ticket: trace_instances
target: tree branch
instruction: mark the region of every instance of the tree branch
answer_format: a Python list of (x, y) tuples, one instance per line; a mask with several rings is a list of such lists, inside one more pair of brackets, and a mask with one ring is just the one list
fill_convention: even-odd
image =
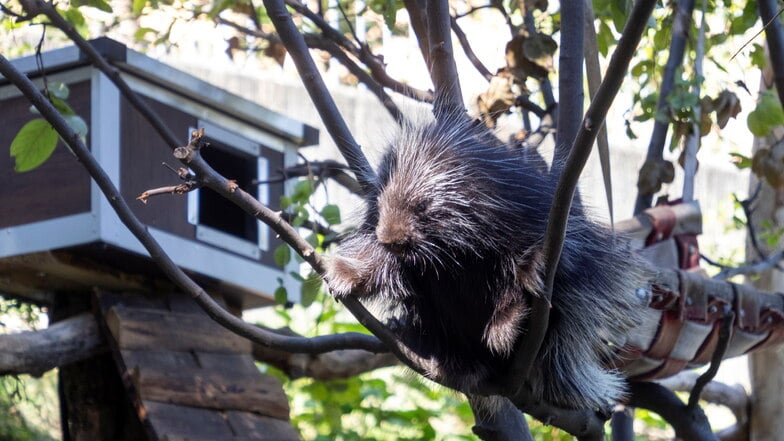
[[(657, 114), (667, 114), (669, 107), (667, 100), (674, 87), (676, 72), (682, 64), (694, 7), (695, 0), (679, 0), (671, 4), (675, 10), (672, 31), (672, 39), (667, 63), (665, 68), (661, 85), (659, 89), (659, 95), (656, 110)], [(655, 118), (653, 130), (648, 148), (646, 162), (661, 160), (670, 121), (661, 121), (659, 118)], [(636, 214), (651, 206), (652, 195), (642, 194), (638, 192), (634, 212)]]
[(534, 441), (524, 414), (507, 399), (502, 397), (483, 397), (469, 396), (468, 399), (475, 417), (475, 424), (471, 431), (484, 441)]
[[(395, 80), (387, 74), (385, 66), (381, 58), (373, 54), (370, 50), (367, 44), (360, 44), (359, 47), (339, 32), (334, 29), (320, 16), (309, 9), (303, 4), (297, 0), (284, 0), (287, 5), (313, 22), (322, 32), (325, 37), (335, 42), (341, 47), (356, 57), (370, 69), (371, 74), (375, 80), (383, 86), (391, 89), (396, 92), (413, 99), (428, 103), (432, 103), (434, 98), (432, 92), (419, 90)], [(287, 49), (291, 54), (291, 50), (286, 44)]]
[[(281, 217), (279, 213), (273, 211), (244, 191), (235, 184), (219, 174), (206, 163), (199, 153), (204, 139), (204, 130), (200, 129), (193, 132), (188, 146), (176, 148), (174, 152), (175, 157), (194, 171), (198, 181), (232, 202), (257, 219), (267, 224), (309, 264), (319, 275), (324, 276), (325, 268), (323, 260), (310, 244), (297, 234), (296, 230)], [(432, 361), (421, 357), (402, 344), (390, 330), (370, 313), (355, 296), (350, 295), (343, 299), (343, 303), (359, 322), (369, 330), (385, 344), (387, 349), (413, 370), (419, 373), (425, 372)], [(365, 343), (374, 343), (367, 346), (351, 346), (335, 347), (331, 349), (363, 349), (374, 352), (382, 351), (383, 347), (376, 339), (366, 335), (360, 334), (366, 339)], [(314, 337), (308, 340), (336, 338), (336, 335), (321, 337)], [(288, 350), (293, 352), (319, 353), (323, 351)]]
[(152, 126), (170, 148), (174, 150), (179, 144), (177, 138), (157, 114), (139, 95), (132, 91), (130, 87), (122, 78), (118, 70), (111, 66), (101, 54), (89, 43), (84, 39), (72, 25), (61, 16), (52, 3), (42, 0), (29, 0), (23, 3), (29, 5), (35, 5), (35, 9), (30, 11), (31, 15), (35, 12), (45, 15), (53, 25), (63, 32), (72, 41), (97, 69), (107, 76), (129, 102)]
[(99, 332), (93, 314), (83, 313), (55, 323), (43, 330), (37, 331), (29, 331), (13, 334), (0, 335), (0, 375), (30, 374), (37, 377), (54, 368), (87, 359), (104, 352), (108, 349), (102, 336)]
[(268, 14), (286, 48), (294, 61), (304, 85), (324, 124), (342, 155), (353, 171), (364, 192), (371, 192), (376, 179), (375, 174), (361, 149), (354, 139), (325, 85), (309, 53), (303, 37), (296, 28), (282, 0), (264, 0), (264, 4)]
[(550, 305), (555, 275), (563, 245), (568, 217), (579, 176), (589, 156), (599, 128), (603, 124), (608, 109), (619, 89), (656, 1), (652, 0), (638, 0), (635, 4), (609, 65), (604, 79), (594, 99), (591, 103), (572, 146), (558, 183), (548, 220), (543, 247), (544, 259), (546, 263), (545, 288), (542, 297), (533, 297), (528, 328), (518, 340), (513, 368), (510, 375), (511, 384), (520, 385), (520, 379), (527, 379), (534, 362), (538, 354), (548, 326)]
[(403, 3), (408, 13), (411, 26), (417, 39), (420, 50), (424, 61), (427, 66), (431, 65), (430, 56), (430, 47), (428, 37), (427, 21), (424, 15), (424, 0), (403, 0)]
[(778, 3), (774, 0), (758, 0), (758, 6), (762, 22), (766, 23), (765, 30), (766, 40), (769, 47), (769, 55), (771, 62), (771, 68), (774, 74), (775, 87), (780, 101), (784, 107), (784, 27), (778, 17), (781, 13)]
[(445, 115), (453, 115), (464, 112), (464, 107), (458, 73), (454, 58), (451, 37), (450, 17), (448, 0), (426, 0), (426, 10), (428, 21), (428, 33), (430, 49), (430, 73), (435, 89), (434, 112), (437, 119)]
[[(358, 65), (332, 40), (326, 38), (313, 35), (305, 35), (305, 41), (308, 47), (326, 51), (335, 58), (342, 64), (363, 84), (373, 93), (396, 121), (401, 121), (403, 116), (397, 106), (387, 94), (382, 86)], [(214, 18), (217, 23), (228, 26), (242, 33), (269, 41), (282, 43), (277, 35), (266, 33), (256, 29), (252, 29), (221, 17)]]
[(561, 9), (562, 29), (574, 29), (574, 32), (561, 32), (559, 64), (558, 72), (559, 102), (557, 119), (558, 127), (553, 163), (556, 170), (560, 168), (568, 154), (582, 121), (584, 96), (583, 75), (584, 32), (580, 32), (585, 27), (585, 1), (574, 1), (567, 7)]
[(632, 406), (654, 411), (667, 421), (674, 429), (678, 438), (693, 441), (718, 441), (712, 430), (707, 418), (701, 408), (690, 409), (673, 393), (660, 384), (654, 383), (642, 383), (634, 382), (630, 384), (630, 396), (629, 401)]
[(451, 17), (451, 28), (461, 45), (467, 57), (477, 70), (485, 79), (489, 81), (492, 79), (493, 75), (477, 56), (473, 50), (465, 34), (457, 22), (456, 17)]
[[(368, 335), (353, 333), (307, 338), (286, 337), (267, 332), (245, 322), (224, 310), (198, 285), (183, 272), (170, 258), (133, 213), (109, 177), (94, 158), (80, 138), (47, 99), (28, 78), (23, 75), (4, 57), (0, 54), (0, 73), (19, 89), (53, 127), (87, 170), (123, 223), (140, 242), (167, 277), (197, 302), (211, 318), (231, 331), (254, 342), (283, 350), (294, 352), (319, 353), (337, 349), (360, 348), (375, 352), (385, 351), (384, 346), (376, 339)], [(296, 236), (300, 242), (306, 243), (303, 239)]]

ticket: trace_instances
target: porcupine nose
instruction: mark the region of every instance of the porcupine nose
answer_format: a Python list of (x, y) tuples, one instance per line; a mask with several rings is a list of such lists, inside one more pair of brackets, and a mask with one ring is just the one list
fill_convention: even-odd
[(376, 236), (379, 243), (392, 253), (400, 257), (409, 245), (410, 241), (410, 233), (407, 227), (403, 223), (391, 222), (383, 222), (378, 225), (376, 229)]

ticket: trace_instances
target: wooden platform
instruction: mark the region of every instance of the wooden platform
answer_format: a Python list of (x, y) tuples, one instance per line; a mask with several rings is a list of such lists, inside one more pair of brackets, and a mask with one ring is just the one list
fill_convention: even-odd
[(286, 441), (300, 439), (288, 421), (288, 401), (278, 380), (271, 376), (260, 373), (252, 359), (250, 342), (229, 332), (211, 320), (189, 298), (179, 295), (148, 297), (137, 294), (121, 295), (103, 292), (96, 295), (96, 303), (116, 362), (125, 386), (150, 439), (171, 441), (262, 440)]

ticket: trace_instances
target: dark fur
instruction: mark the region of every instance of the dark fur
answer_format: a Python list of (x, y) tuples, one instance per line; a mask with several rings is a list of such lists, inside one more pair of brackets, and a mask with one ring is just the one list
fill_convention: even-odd
[[(493, 135), (471, 124), (428, 124), (404, 127), (381, 162), (376, 192), (368, 197), (364, 223), (341, 243), (330, 262), (327, 279), (336, 298), (352, 293), (376, 300), (384, 309), (387, 323), (411, 349), (433, 362), (427, 375), (443, 384), (467, 391), (481, 382), (499, 380), (509, 367), (513, 348), (525, 324), (528, 297), (540, 295), (544, 268), (541, 245), (556, 181), (532, 162), (505, 148)], [(640, 301), (634, 292), (642, 283), (641, 263), (607, 230), (586, 219), (580, 206), (573, 208), (552, 299), (551, 324), (531, 379), (537, 395), (551, 403), (571, 408), (604, 408), (623, 392), (619, 376), (601, 368), (601, 360), (609, 351), (608, 341), (627, 332), (636, 322)]]

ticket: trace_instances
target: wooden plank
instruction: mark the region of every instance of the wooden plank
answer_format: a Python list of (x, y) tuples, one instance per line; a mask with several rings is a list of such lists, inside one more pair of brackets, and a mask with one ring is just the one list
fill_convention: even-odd
[[(125, 368), (129, 371), (142, 368), (163, 371), (167, 370), (176, 372), (181, 369), (196, 368), (200, 365), (192, 352), (156, 351), (132, 350), (122, 350), (120, 352)], [(229, 354), (220, 354), (223, 355), (231, 355)]]
[(225, 417), (218, 411), (190, 407), (152, 401), (142, 401), (142, 415), (152, 427), (158, 439), (174, 438), (181, 439), (231, 440), (234, 434)]
[(251, 353), (251, 342), (230, 332), (208, 318), (192, 314), (176, 313), (144, 309), (133, 309), (114, 305), (105, 315), (107, 325), (120, 350), (149, 349), (160, 351), (177, 351), (184, 352), (196, 350), (208, 352), (229, 353)]
[(228, 411), (224, 413), (233, 432), (239, 434), (248, 439), (263, 441), (291, 441), (300, 440), (298, 433), (288, 422), (272, 418), (262, 416), (246, 412)]
[(220, 370), (212, 370), (190, 367), (183, 367), (175, 371), (150, 369), (142, 366), (135, 369), (131, 377), (135, 387), (143, 401), (158, 401), (194, 407), (224, 410), (246, 410), (281, 419), (288, 419), (289, 413), (288, 401), (278, 380), (273, 377), (256, 372), (252, 375), (239, 376)]

